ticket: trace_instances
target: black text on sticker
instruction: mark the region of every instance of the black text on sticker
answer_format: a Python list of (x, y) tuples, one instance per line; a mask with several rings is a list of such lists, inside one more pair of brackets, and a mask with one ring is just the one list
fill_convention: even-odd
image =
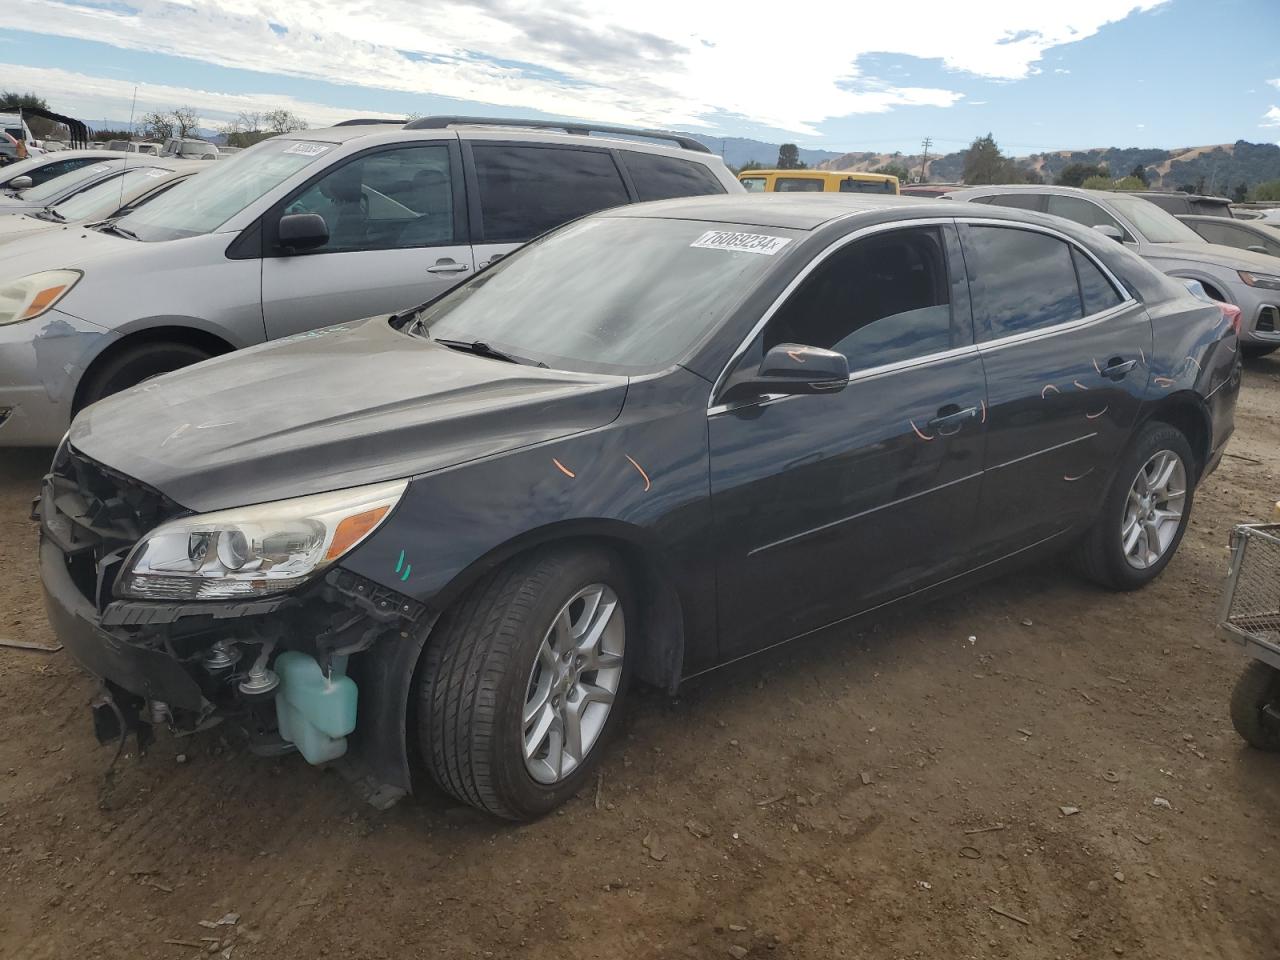
[(740, 232), (711, 230), (706, 232), (690, 245), (695, 248), (718, 249), (773, 256), (792, 241), (788, 238)]

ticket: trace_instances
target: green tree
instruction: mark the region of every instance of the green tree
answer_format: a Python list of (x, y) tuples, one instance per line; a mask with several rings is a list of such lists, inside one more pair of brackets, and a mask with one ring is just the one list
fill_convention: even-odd
[(797, 145), (793, 143), (785, 143), (780, 146), (778, 154), (777, 165), (777, 169), (803, 169), (808, 166), (799, 159), (799, 154)]
[[(46, 99), (31, 92), (6, 91), (0, 92), (0, 112), (16, 112), (23, 108), (35, 108), (48, 110)], [(65, 126), (40, 117), (26, 116), (24, 118), (33, 135), (37, 139), (56, 138), (67, 134)]]
[(763, 169), (765, 168), (763, 164), (754, 160), (747, 160), (741, 167), (737, 168), (736, 173), (747, 171)]
[(905, 165), (892, 163), (883, 165), (872, 170), (871, 173), (896, 176), (900, 183), (909, 183), (910, 175)]
[(1097, 177), (1108, 177), (1109, 173), (1105, 165), (1094, 165), (1082, 163), (1073, 163), (1064, 168), (1058, 175), (1055, 180), (1056, 185), (1078, 187), (1084, 185), (1086, 180)]
[(1140, 163), (1134, 165), (1129, 177), (1139, 180), (1145, 188), (1149, 184), (1149, 178), (1145, 166)]
[(1280, 201), (1280, 179), (1269, 181), (1256, 185), (1251, 192), (1250, 199), (1254, 201)]
[(1241, 203), (1245, 202), (1248, 192), (1248, 187), (1246, 183), (1242, 182), (1233, 189), (1231, 199), (1236, 203)]
[(1103, 175), (1095, 175), (1088, 178), (1079, 186), (1089, 190), (1108, 190), (1113, 188), (1114, 182), (1110, 177)]
[(1128, 176), (1115, 180), (1112, 184), (1113, 189), (1129, 191), (1138, 191), (1146, 189), (1147, 185), (1141, 178), (1134, 176)]
[(1025, 178), (1012, 161), (1001, 153), (991, 133), (975, 139), (964, 153), (962, 178), (965, 183), (976, 185), (1022, 182)]

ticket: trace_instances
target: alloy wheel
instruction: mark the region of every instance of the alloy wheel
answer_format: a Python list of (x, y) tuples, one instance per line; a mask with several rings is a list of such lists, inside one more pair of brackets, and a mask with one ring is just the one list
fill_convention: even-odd
[(1127, 562), (1136, 569), (1147, 569), (1162, 560), (1176, 538), (1182, 522), (1186, 499), (1187, 485), (1186, 471), (1180, 456), (1169, 450), (1159, 450), (1153, 454), (1138, 472), (1130, 488), (1122, 521), (1121, 543)]
[(542, 640), (530, 673), (523, 708), (523, 749), (526, 768), (535, 781), (549, 785), (561, 781), (582, 763), (603, 732), (622, 679), (626, 621), (618, 597), (608, 585), (596, 582), (581, 589), (561, 608)]

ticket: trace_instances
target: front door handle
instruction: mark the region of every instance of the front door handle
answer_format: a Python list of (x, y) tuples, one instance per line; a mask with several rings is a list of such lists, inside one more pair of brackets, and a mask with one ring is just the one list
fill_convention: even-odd
[(483, 261), (478, 264), (478, 269), (483, 269), (501, 260), (506, 254), (498, 253)]
[(1101, 371), (1103, 376), (1113, 380), (1120, 380), (1135, 366), (1137, 361), (1133, 359), (1128, 360), (1124, 360), (1120, 357), (1112, 357)]
[(927, 426), (941, 436), (951, 436), (958, 432), (967, 420), (976, 418), (978, 414), (978, 407), (961, 408), (956, 404), (948, 404), (938, 410), (937, 416), (927, 422)]
[(456, 274), (468, 271), (470, 268), (465, 264), (456, 262), (451, 259), (440, 259), (432, 266), (427, 268), (427, 272), (435, 274)]

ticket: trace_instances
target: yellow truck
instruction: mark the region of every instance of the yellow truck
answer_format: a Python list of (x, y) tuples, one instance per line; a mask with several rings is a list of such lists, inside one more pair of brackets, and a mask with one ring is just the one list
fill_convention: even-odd
[(829, 192), (885, 194), (899, 195), (899, 182), (897, 177), (887, 174), (857, 172), (798, 169), (754, 169), (741, 172), (737, 177), (748, 192)]

